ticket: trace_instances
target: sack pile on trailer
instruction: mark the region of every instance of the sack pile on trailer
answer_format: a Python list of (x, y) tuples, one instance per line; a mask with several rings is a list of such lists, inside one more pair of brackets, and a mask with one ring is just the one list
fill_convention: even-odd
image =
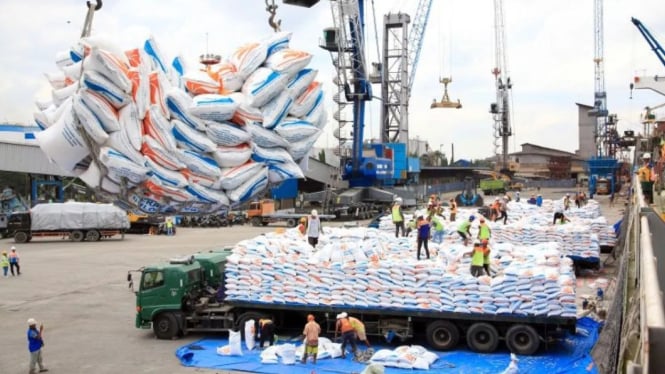
[(296, 230), (289, 230), (284, 234), (271, 233), (238, 243), (229, 257), (225, 272), (227, 300), (302, 305), (314, 305), (356, 308), (387, 308), (466, 313), (576, 317), (575, 280), (571, 259), (563, 258), (557, 243), (546, 243), (524, 248), (506, 245), (492, 250), (494, 271), (499, 271), (495, 277), (483, 276), (476, 278), (470, 275), (468, 257), (462, 256), (472, 247), (456, 246), (442, 246), (431, 252), (432, 260), (416, 261), (414, 241), (407, 238), (397, 238), (379, 230), (361, 228), (351, 229), (326, 228), (316, 252)]
[(217, 210), (232, 203), (243, 202), (265, 190), (269, 183), (279, 183), (285, 179), (302, 178), (308, 154), (326, 123), (321, 82), (314, 81), (318, 71), (308, 67), (312, 54), (289, 47), (291, 33), (281, 31), (263, 40), (239, 46), (225, 60), (202, 69), (188, 68), (181, 57), (177, 57), (169, 64), (152, 36), (139, 48), (124, 50), (105, 38), (97, 36), (83, 38), (76, 46), (57, 55), (56, 62), (59, 72), (46, 75), (53, 88), (51, 102), (39, 102), (35, 120), (43, 130), (35, 135), (43, 152), (62, 169), (77, 176), (101, 195), (132, 208), (137, 208), (148, 213), (167, 212), (199, 213)]

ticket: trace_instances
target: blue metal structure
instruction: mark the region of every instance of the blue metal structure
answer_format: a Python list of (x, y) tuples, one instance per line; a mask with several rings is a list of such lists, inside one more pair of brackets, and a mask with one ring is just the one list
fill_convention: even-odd
[(617, 171), (619, 167), (618, 161), (616, 158), (604, 157), (599, 157), (588, 160), (587, 162), (589, 177), (589, 195), (592, 196), (596, 193), (597, 182), (601, 179), (607, 179), (610, 183), (609, 191), (611, 192), (617, 190)]
[(642, 23), (642, 22), (637, 19), (633, 17), (631, 21), (638, 29), (643, 36), (662, 64), (665, 66), (665, 51), (659, 43)]

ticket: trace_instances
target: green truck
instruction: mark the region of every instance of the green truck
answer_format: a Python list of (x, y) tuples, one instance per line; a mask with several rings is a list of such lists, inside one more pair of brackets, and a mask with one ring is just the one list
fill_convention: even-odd
[(537, 352), (542, 343), (561, 338), (566, 331), (574, 333), (576, 329), (576, 318), (556, 316), (496, 315), (390, 308), (367, 308), (339, 306), (287, 304), (275, 303), (224, 301), (224, 295), (226, 259), (233, 252), (226, 248), (144, 267), (128, 273), (127, 280), (134, 291), (133, 274), (139, 276), (136, 294), (136, 328), (152, 329), (159, 339), (171, 339), (192, 332), (221, 332), (239, 329), (244, 336), (245, 322), (267, 317), (273, 320), (280, 335), (291, 331), (297, 336), (302, 330), (307, 314), (313, 314), (322, 325), (323, 331), (331, 336), (334, 331), (336, 314), (346, 312), (364, 321), (367, 335), (382, 336), (391, 333), (403, 341), (416, 337), (424, 337), (431, 348), (438, 350), (452, 350), (462, 338), (473, 351), (487, 353), (495, 351), (501, 340), (505, 342), (510, 351), (517, 354), (530, 355)]
[(483, 192), (483, 194), (488, 196), (498, 194), (505, 194), (509, 187), (509, 183), (501, 179), (481, 179), (480, 182), (480, 188)]

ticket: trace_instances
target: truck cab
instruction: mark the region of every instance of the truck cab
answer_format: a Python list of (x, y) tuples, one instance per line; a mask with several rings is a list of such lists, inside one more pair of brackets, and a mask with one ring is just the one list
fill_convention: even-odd
[(247, 217), (254, 226), (258, 226), (261, 225), (265, 226), (270, 222), (264, 220), (262, 218), (275, 213), (275, 205), (274, 201), (269, 199), (264, 200), (257, 201), (253, 201), (249, 204), (249, 208), (247, 211)]
[(31, 217), (29, 212), (20, 212), (18, 213), (14, 213), (10, 215), (7, 224), (7, 231), (9, 235), (13, 235), (16, 231), (22, 231), (29, 232), (31, 228)]
[[(210, 304), (219, 303), (223, 298), (223, 279), (226, 261), (232, 251), (223, 249), (206, 253), (199, 253), (186, 258), (172, 259), (168, 262), (147, 266), (137, 271), (140, 275), (140, 281), (136, 293), (136, 309), (137, 313), (135, 324), (137, 328), (148, 328), (152, 327), (156, 336), (161, 339), (170, 339), (187, 331), (203, 330), (199, 323), (205, 319), (196, 315)], [(131, 271), (127, 279), (132, 282)]]

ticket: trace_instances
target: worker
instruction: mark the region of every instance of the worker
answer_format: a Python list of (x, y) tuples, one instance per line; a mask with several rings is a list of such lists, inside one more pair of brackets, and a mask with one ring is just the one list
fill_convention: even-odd
[(355, 331), (348, 318), (348, 314), (344, 312), (337, 315), (337, 321), (335, 330), (334, 339), (336, 340), (338, 331), (340, 332), (342, 337), (341, 354), (343, 360), (346, 356), (346, 349), (347, 343), (351, 345), (353, 354), (355, 357), (357, 350), (357, 346), (355, 340)]
[(480, 217), (479, 222), (479, 229), (477, 238), (482, 241), (483, 240), (489, 240), (491, 237), (491, 229), (487, 223), (486, 222), (484, 217)]
[(407, 226), (405, 236), (407, 236), (409, 235), (411, 231), (413, 231), (417, 229), (417, 220), (412, 218), (407, 224)]
[(307, 223), (307, 231), (308, 243), (315, 249), (317, 244), (318, 244), (319, 234), (323, 232), (321, 222), (318, 216), (318, 213), (316, 209), (314, 209), (308, 218)]
[(561, 209), (559, 209), (554, 213), (553, 220), (553, 224), (554, 226), (557, 222), (557, 220), (559, 220), (559, 224), (565, 224), (566, 222), (570, 222), (570, 220), (566, 217)]
[(255, 329), (257, 336), (254, 338), (259, 340), (259, 348), (263, 350), (265, 342), (268, 342), (271, 347), (274, 343), (275, 338), (274, 324), (272, 320), (268, 318), (261, 318), (257, 323), (259, 327)]
[(428, 247), (428, 243), (431, 233), (430, 234), (431, 224), (431, 219), (429, 216), (423, 219), (421, 215), (418, 220), (420, 222), (418, 226), (417, 247), (417, 261), (420, 257), (421, 248), (424, 246), (427, 259), (430, 259), (430, 256)]
[(521, 192), (517, 191), (515, 193), (515, 202), (520, 202), (520, 193)]
[(539, 207), (541, 207), (543, 203), (543, 199), (541, 194), (538, 194), (536, 200), (536, 205)]
[(307, 323), (304, 328), (303, 333), (305, 337), (305, 350), (302, 359), (302, 363), (305, 364), (309, 355), (311, 355), (313, 359), (313, 363), (316, 364), (318, 352), (318, 339), (321, 332), (320, 325), (315, 321), (315, 317), (310, 313), (307, 317)]
[(433, 242), (437, 243), (439, 244), (443, 242), (445, 231), (443, 223), (443, 217), (438, 215), (434, 215), (432, 218), (432, 225), (434, 230), (434, 234), (432, 236)]
[(527, 201), (527, 203), (532, 205), (536, 205), (537, 199), (536, 201), (536, 197), (533, 193), (530, 198)]
[(3, 275), (4, 277), (8, 277), (8, 273), (10, 264), (9, 261), (8, 256), (6, 251), (2, 251), (2, 254), (0, 258), (0, 267), (2, 267), (3, 271)]
[[(10, 271), (12, 275), (13, 276), (17, 275), (19, 276), (21, 275), (20, 268), (20, 258), (16, 250), (15, 245), (10, 248), (11, 251), (8, 256), (10, 265)], [(16, 269), (16, 274), (15, 271), (15, 267)]]
[(569, 210), (571, 205), (571, 202), (570, 195), (571, 194), (567, 193), (563, 200), (564, 210)]
[(500, 201), (499, 197), (496, 197), (494, 201), (490, 206), (490, 215), (489, 219), (494, 222), (497, 220), (500, 214)]
[(167, 236), (172, 236), (173, 234), (173, 226), (174, 226), (172, 218), (167, 218), (166, 222)]
[(638, 170), (638, 176), (644, 197), (648, 204), (653, 204), (653, 185), (652, 170), (650, 164), (650, 153), (645, 153), (642, 158), (643, 165)]
[(464, 256), (471, 256), (471, 264), (470, 271), (472, 276), (477, 277), (482, 276), (484, 269), (484, 250), (481, 242), (475, 242), (472, 251), (468, 253), (464, 254)]
[(304, 236), (306, 234), (307, 226), (307, 217), (302, 217), (299, 221), (298, 230), (300, 234)]
[(463, 240), (465, 246), (468, 245), (469, 241), (469, 237), (471, 236), (470, 230), (472, 222), (475, 220), (475, 216), (471, 215), (468, 219), (462, 222), (458, 227), (457, 231)]
[(402, 236), (406, 236), (404, 222), (404, 216), (401, 205), (402, 201), (401, 198), (397, 198), (394, 202), (392, 209), (392, 220), (395, 226), (395, 237), (399, 237), (400, 228), (402, 232)]
[(348, 318), (350, 323), (354, 329), (355, 331), (357, 340), (364, 343), (367, 347), (367, 348), (371, 348), (371, 345), (368, 340), (365, 329), (365, 325), (358, 319), (354, 317), (349, 316)]
[(484, 238), (481, 242), (483, 250), (483, 267), (487, 275), (487, 276), (491, 276), (490, 269), (490, 253), (491, 251), (489, 245), (489, 240), (485, 239)]
[(506, 195), (503, 200), (499, 199), (499, 211), (500, 215), (497, 220), (503, 219), (504, 226), (506, 224), (507, 224), (508, 215), (507, 214), (508, 207), (507, 206), (508, 201), (510, 201), (510, 198)]
[(455, 221), (457, 212), (457, 205), (454, 199), (452, 197), (450, 200), (450, 221), (453, 222)]

